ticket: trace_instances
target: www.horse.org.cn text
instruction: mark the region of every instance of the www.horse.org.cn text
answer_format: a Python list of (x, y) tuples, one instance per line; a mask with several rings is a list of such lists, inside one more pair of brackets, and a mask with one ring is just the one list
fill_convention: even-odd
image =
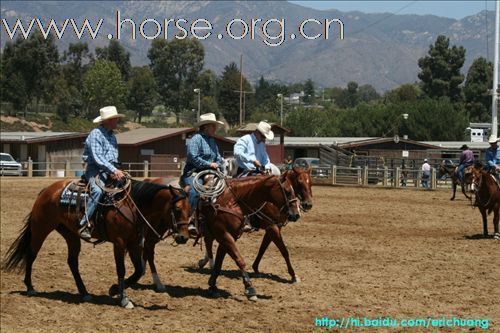
[[(35, 30), (39, 30), (46, 40), (51, 35), (61, 40), (66, 35), (71, 35), (80, 39), (89, 37), (94, 40), (103, 36), (108, 39), (143, 39), (147, 40), (162, 39), (166, 40), (195, 38), (199, 40), (215, 39), (250, 40), (260, 41), (268, 46), (274, 47), (282, 45), (285, 41), (298, 39), (309, 40), (344, 40), (344, 23), (338, 18), (327, 18), (323, 19), (309, 18), (302, 19), (291, 31), (287, 29), (286, 20), (282, 18), (269, 18), (265, 19), (257, 18), (248, 19), (234, 18), (225, 22), (223, 28), (217, 29), (209, 20), (202, 18), (191, 20), (180, 18), (164, 18), (160, 19), (148, 18), (136, 22), (134, 19), (123, 17), (119, 10), (115, 13), (114, 26), (105, 28), (106, 23), (111, 21), (103, 18), (91, 21), (85, 18), (83, 22), (70, 18), (62, 19), (57, 21), (53, 19), (43, 20), (34, 17), (29, 20), (14, 19), (8, 21), (2, 17), (3, 32), (12, 40), (18, 36), (27, 39)], [(104, 30), (112, 32), (105, 35)]]

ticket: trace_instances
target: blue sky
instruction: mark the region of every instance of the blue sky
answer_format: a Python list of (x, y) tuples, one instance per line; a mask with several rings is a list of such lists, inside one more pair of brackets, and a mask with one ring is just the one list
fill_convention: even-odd
[(491, 0), (486, 1), (482, 0), (470, 1), (431, 1), (421, 0), (419, 1), (289, 1), (300, 5), (317, 9), (337, 9), (343, 11), (349, 11), (358, 10), (366, 13), (387, 12), (402, 14), (420, 14), (418, 15), (430, 14), (458, 19), (475, 14), (487, 8), (490, 10), (495, 10), (495, 1)]

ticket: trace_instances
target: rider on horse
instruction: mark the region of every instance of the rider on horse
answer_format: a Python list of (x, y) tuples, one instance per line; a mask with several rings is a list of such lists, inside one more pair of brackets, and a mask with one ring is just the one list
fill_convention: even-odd
[(489, 138), (488, 143), (489, 141), (490, 146), (486, 151), (486, 168), (488, 168), (490, 172), (494, 174), (496, 179), (497, 179), (497, 183), (499, 181), (500, 163), (500, 148), (498, 144), (499, 139), (496, 136), (492, 135)]
[[(254, 175), (263, 169), (266, 170), (270, 170), (271, 166), (270, 160), (266, 148), (265, 143), (266, 139), (272, 140), (274, 138), (274, 134), (271, 129), (271, 125), (265, 121), (261, 121), (253, 133), (245, 135), (238, 139), (234, 147), (234, 151), (233, 152), (238, 166), (237, 173), (237, 177), (248, 175)], [(253, 230), (248, 219), (246, 219), (242, 230), (246, 232)]]
[(464, 179), (464, 172), (467, 167), (473, 165), (474, 161), (474, 155), (473, 153), (465, 143), (460, 149), (462, 150), (462, 154), (461, 154), (459, 166), (457, 168), (457, 176), (460, 182), (463, 183)]
[(91, 238), (91, 231), (89, 223), (97, 207), (97, 205), (103, 194), (103, 190), (96, 184), (96, 175), (106, 178), (111, 175), (117, 179), (121, 179), (126, 175), (113, 164), (118, 163), (118, 147), (116, 138), (113, 131), (117, 126), (119, 118), (125, 117), (118, 113), (115, 106), (108, 106), (100, 109), (100, 115), (92, 121), (95, 123), (100, 123), (99, 127), (91, 131), (86, 139), (82, 158), (87, 164), (85, 173), (85, 177), (89, 184), (90, 189), (89, 200), (86, 207), (86, 211), (79, 224), (79, 233), (82, 238), (88, 240)]
[(200, 115), (200, 121), (194, 125), (200, 130), (192, 136), (187, 145), (187, 160), (182, 174), (180, 178), (180, 184), (189, 195), (189, 199), (191, 208), (191, 218), (188, 227), (190, 233), (193, 237), (197, 235), (197, 229), (195, 225), (195, 217), (193, 214), (198, 204), (199, 195), (194, 188), (193, 181), (196, 173), (204, 170), (211, 169), (215, 170), (222, 166), (222, 158), (219, 152), (214, 136), (217, 130), (217, 126), (224, 124), (216, 119), (215, 114), (211, 113)]

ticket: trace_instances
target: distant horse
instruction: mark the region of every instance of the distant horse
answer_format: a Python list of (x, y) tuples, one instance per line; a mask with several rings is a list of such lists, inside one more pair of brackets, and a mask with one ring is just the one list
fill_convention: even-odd
[[(286, 220), (278, 221), (270, 226), (268, 222), (262, 219), (256, 219), (255, 225), (265, 230), (264, 236), (256, 258), (252, 266), (254, 272), (259, 273), (258, 267), (263, 256), (268, 247), (271, 242), (275, 243), (286, 262), (287, 268), (293, 282), (299, 282), (300, 280), (296, 275), (290, 261), (289, 253), (283, 239), (281, 232), (282, 227)], [(291, 170), (287, 170), (282, 176), (292, 185), (296, 195), (300, 200), (302, 210), (307, 211), (311, 209), (313, 205), (312, 198), (312, 193), (311, 168), (305, 169), (295, 167)], [(200, 260), (198, 264), (200, 268), (204, 267), (208, 262), (212, 270), (213, 266), (213, 254), (212, 250), (213, 240), (205, 238), (205, 244), (206, 250), (204, 258)], [(269, 205), (264, 212), (268, 216), (277, 216), (276, 207)]]
[(453, 196), (449, 199), (454, 201), (456, 192), (457, 185), (461, 185), (462, 192), (466, 198), (470, 200), (472, 198), (466, 194), (465, 187), (471, 185), (472, 179), (472, 170), (473, 166), (472, 165), (465, 168), (464, 173), (464, 178), (463, 182), (460, 181), (457, 174), (457, 166), (453, 162), (449, 161), (447, 162), (443, 160), (439, 165), (438, 178), (442, 178), (443, 176), (447, 175), (451, 178), (452, 182)]
[(500, 239), (499, 222), (500, 192), (499, 186), (492, 175), (483, 169), (480, 164), (476, 164), (473, 169), (472, 174), (472, 189), (474, 192), (476, 197), (475, 204), (479, 209), (482, 216), (483, 224), (483, 233), (484, 237), (488, 237), (487, 219), (487, 215), (494, 213), (493, 221), (494, 229), (494, 238)]
[[(40, 192), (19, 236), (9, 249), (4, 262), (4, 269), (8, 271), (18, 268), (25, 269), (24, 281), (29, 296), (35, 294), (31, 276), (33, 264), (42, 245), (47, 236), (55, 229), (66, 241), (68, 249), (68, 257), (67, 261), (76, 283), (78, 290), (84, 301), (91, 299), (80, 275), (78, 264), (78, 258), (81, 247), (81, 241), (78, 234), (78, 224), (81, 214), (79, 210), (64, 206), (60, 203), (61, 193), (72, 180), (62, 180), (54, 183)], [(121, 193), (121, 198), (116, 198), (112, 205), (100, 205), (96, 214), (98, 221), (92, 237), (112, 242), (118, 279), (118, 285), (111, 287), (119, 296), (120, 306), (127, 308), (134, 308), (133, 304), (126, 294), (124, 255), (128, 251), (136, 271), (128, 280), (132, 282), (139, 277), (142, 272), (141, 253), (141, 236), (144, 232), (144, 219), (139, 214), (136, 204), (140, 207), (144, 204), (162, 208), (161, 212), (169, 215), (172, 207), (170, 197), (165, 197), (166, 191), (159, 190), (154, 196), (148, 195), (148, 202), (144, 202), (145, 198), (135, 197), (135, 204), (127, 192)], [(187, 229), (175, 237), (177, 242), (184, 242), (187, 235)], [(184, 212), (184, 216), (188, 215), (189, 204), (180, 207)], [(104, 233), (100, 233), (98, 226), (104, 224)], [(131, 189), (138, 184), (134, 182)]]
[[(245, 295), (252, 300), (256, 299), (257, 295), (248, 275), (245, 262), (236, 244), (236, 240), (241, 236), (244, 219), (256, 214), (266, 222), (265, 228), (272, 227), (275, 222), (287, 218), (292, 221), (298, 220), (300, 214), (296, 196), (291, 185), (284, 176), (260, 176), (238, 179), (226, 180), (227, 186), (222, 194), (218, 196), (215, 202), (200, 202), (199, 206), (204, 225), (204, 236), (207, 241), (217, 240), (219, 244), (214, 266), (209, 281), (209, 292), (216, 298), (219, 294), (216, 284), (217, 278), (220, 274), (223, 261), (226, 254), (230, 255), (241, 271), (245, 288)], [(271, 206), (272, 216), (267, 215), (264, 209)]]

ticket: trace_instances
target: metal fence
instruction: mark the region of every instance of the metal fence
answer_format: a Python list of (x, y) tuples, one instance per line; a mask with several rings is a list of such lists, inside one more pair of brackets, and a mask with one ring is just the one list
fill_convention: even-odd
[[(313, 183), (320, 184), (384, 187), (411, 188), (422, 188), (422, 171), (419, 169), (388, 168), (350, 167), (335, 166), (327, 167), (314, 168), (312, 173)], [(24, 166), (20, 175), (30, 177), (79, 177), (84, 173), (85, 167), (83, 163), (61, 162), (38, 162), (29, 161), (21, 163)], [(126, 162), (122, 163), (122, 169), (130, 174), (134, 177), (157, 177), (167, 175), (173, 177), (177, 177), (181, 175), (183, 169), (184, 163), (151, 163), (145, 161), (141, 163), (133, 162)], [(450, 188), (452, 184), (450, 179), (438, 179), (436, 168), (431, 168), (431, 172), (428, 184), (430, 189)]]

